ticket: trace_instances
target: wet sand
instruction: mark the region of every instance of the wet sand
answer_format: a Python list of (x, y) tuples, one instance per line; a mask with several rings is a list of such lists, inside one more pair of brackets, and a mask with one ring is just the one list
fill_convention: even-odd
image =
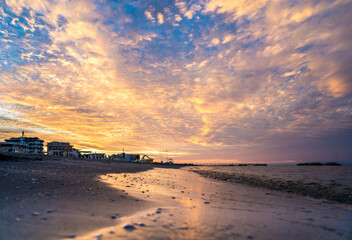
[(352, 239), (352, 232), (350, 225), (352, 218), (352, 210), (350, 205), (302, 196), (290, 193), (249, 186), (242, 184), (205, 178), (193, 172), (194, 166), (180, 169), (153, 167), (147, 164), (138, 164), (77, 161), (47, 161), (15, 162), (0, 162), (0, 239), (289, 239)]
[[(162, 169), (156, 168), (149, 171), (132, 174), (111, 174), (99, 176), (102, 181), (117, 189), (123, 189), (131, 195), (143, 200), (150, 200), (157, 203), (157, 206), (122, 219), (118, 225), (93, 231), (78, 237), (81, 239), (94, 239), (97, 235), (107, 239), (351, 239), (352, 233), (350, 226), (352, 219), (351, 206), (318, 200), (283, 192), (251, 187), (242, 184), (225, 182), (205, 178), (191, 172), (192, 168), (176, 169)], [(127, 231), (123, 226), (133, 226), (133, 231)]]

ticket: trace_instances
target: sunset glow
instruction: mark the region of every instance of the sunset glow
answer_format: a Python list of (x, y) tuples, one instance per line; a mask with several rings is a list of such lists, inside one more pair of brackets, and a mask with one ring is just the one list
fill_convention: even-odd
[(352, 2), (344, 0), (300, 1), (233, 0), (155, 1), (70, 0), (0, 0), (0, 138), (17, 137), (23, 129), (27, 136), (37, 136), (46, 141), (69, 141), (77, 148), (108, 152), (138, 152), (148, 154), (158, 159), (168, 156), (180, 161), (199, 160), (250, 162), (289, 163), (307, 161), (335, 161), (352, 162)]

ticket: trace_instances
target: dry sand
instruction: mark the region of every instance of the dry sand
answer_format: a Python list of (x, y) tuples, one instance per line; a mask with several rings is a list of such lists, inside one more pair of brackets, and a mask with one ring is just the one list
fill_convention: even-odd
[[(83, 233), (99, 227), (108, 226), (116, 223), (119, 217), (129, 215), (153, 205), (153, 202), (139, 201), (123, 192), (109, 187), (95, 178), (96, 176), (110, 172), (136, 172), (151, 169), (152, 166), (121, 163), (98, 162), (62, 159), (58, 161), (54, 161), (47, 158), (43, 161), (26, 161), (12, 162), (4, 161), (0, 162), (0, 239), (58, 239)], [(111, 216), (118, 216), (113, 220)]]
[(191, 171), (205, 169), (190, 167), (180, 169), (153, 167), (154, 165), (67, 160), (55, 161), (49, 159), (40, 161), (0, 162), (0, 239), (147, 239), (299, 239), (352, 239), (352, 232), (350, 226), (352, 219), (351, 205), (310, 198), (290, 193), (259, 188), (231, 182), (220, 181), (203, 177)]

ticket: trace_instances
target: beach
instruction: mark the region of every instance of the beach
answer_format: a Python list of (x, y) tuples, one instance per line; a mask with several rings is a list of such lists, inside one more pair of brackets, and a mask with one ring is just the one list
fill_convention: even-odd
[[(350, 204), (320, 198), (318, 199), (300, 194), (254, 186), (249, 184), (203, 175), (211, 173), (253, 175), (284, 179), (291, 181), (302, 181), (299, 168), (295, 173), (295, 165), (291, 169), (276, 167), (244, 167), (235, 169), (220, 167), (164, 167), (159, 165), (111, 162), (106, 161), (100, 162), (64, 159), (58, 160), (45, 159), (41, 161), (0, 161), (0, 188), (1, 192), (0, 209), (0, 239), (7, 239), (351, 239), (352, 208)], [(306, 181), (317, 182), (322, 185), (330, 184), (332, 179), (340, 187), (349, 189), (348, 175), (342, 176), (342, 172), (349, 173), (350, 167), (339, 168), (333, 171), (329, 168), (315, 170), (305, 167), (306, 174), (312, 176)], [(319, 178), (319, 172), (324, 176)]]
[(89, 231), (93, 229), (114, 224), (117, 220), (110, 217), (116, 215), (130, 215), (137, 211), (142, 210), (153, 204), (145, 201), (138, 201), (119, 190), (109, 188), (103, 183), (97, 180), (96, 176), (110, 172), (133, 172), (151, 169), (148, 165), (73, 160), (62, 158), (55, 160), (46, 157), (41, 161), (0, 161), (0, 239), (60, 239)]

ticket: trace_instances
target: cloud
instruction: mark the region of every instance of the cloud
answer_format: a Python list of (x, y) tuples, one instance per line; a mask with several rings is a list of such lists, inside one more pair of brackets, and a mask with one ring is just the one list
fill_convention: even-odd
[[(0, 59), (0, 93), (1, 136), (8, 137), (23, 129), (48, 140), (59, 140), (70, 141), (79, 148), (90, 148), (114, 151), (126, 147), (131, 151), (159, 152), (164, 149), (174, 148), (175, 152), (187, 154), (184, 158), (214, 156), (218, 154), (223, 158), (256, 159), (261, 158), (249, 153), (255, 149), (266, 154), (280, 146), (293, 156), (294, 151), (289, 148), (299, 142), (314, 143), (325, 142), (326, 136), (348, 139), (340, 134), (351, 129), (351, 45), (352, 33), (350, 9), (352, 5), (346, 1), (305, 1), (301, 2), (277, 1), (197, 1), (189, 2), (175, 1), (175, 6), (162, 2), (151, 6), (149, 2), (111, 1), (7, 1), (0, 13)], [(276, 154), (277, 160), (284, 155)]]
[(265, 7), (268, 1), (266, 0), (247, 1), (245, 0), (234, 1), (230, 0), (211, 0), (206, 3), (206, 5), (204, 11), (205, 13), (209, 12), (226, 13), (233, 13), (233, 15), (234, 19), (239, 17), (246, 16), (250, 18), (254, 15), (258, 13), (259, 10)]
[(231, 40), (235, 38), (235, 35), (229, 34), (225, 36), (222, 42), (222, 44), (225, 44), (231, 41)]
[(200, 5), (194, 4), (190, 6), (188, 10), (184, 13), (184, 16), (188, 18), (188, 19), (192, 19), (194, 14), (198, 11), (202, 9), (202, 7)]
[(221, 41), (217, 38), (213, 38), (211, 41), (211, 45), (215, 46), (219, 44), (220, 42)]
[(163, 24), (164, 22), (164, 18), (163, 14), (159, 12), (157, 15), (158, 23), (159, 24)]
[(144, 12), (146, 17), (147, 17), (147, 19), (154, 21), (155, 19), (152, 15), (150, 11), (147, 10)]
[(175, 15), (175, 20), (176, 22), (180, 22), (182, 19), (180, 15), (176, 14)]

